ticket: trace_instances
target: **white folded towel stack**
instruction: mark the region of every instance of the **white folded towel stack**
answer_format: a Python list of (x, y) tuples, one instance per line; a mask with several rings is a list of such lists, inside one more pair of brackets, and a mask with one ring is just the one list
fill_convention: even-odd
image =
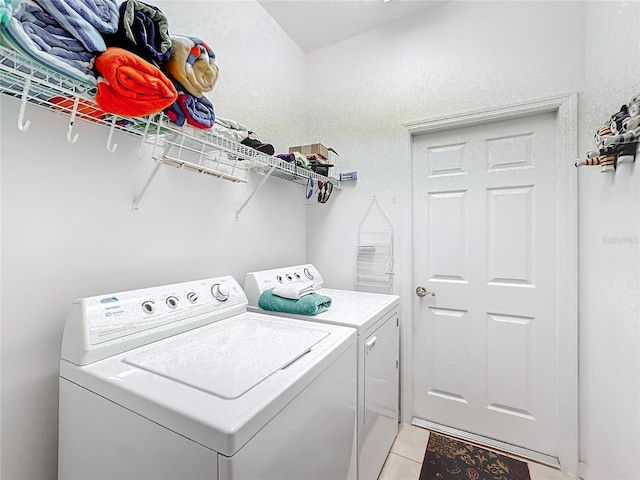
[(309, 282), (307, 283), (301, 283), (285, 285), (279, 285), (274, 288), (272, 293), (277, 296), (290, 299), (297, 300), (304, 296), (315, 292), (315, 287), (313, 282)]

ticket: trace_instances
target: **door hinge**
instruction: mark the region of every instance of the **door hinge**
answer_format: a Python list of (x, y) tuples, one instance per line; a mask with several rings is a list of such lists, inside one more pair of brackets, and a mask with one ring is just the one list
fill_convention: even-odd
[(399, 318), (395, 319), (397, 320), (397, 325), (399, 328)]
[(399, 369), (399, 362), (400, 361), (396, 360), (396, 369)]

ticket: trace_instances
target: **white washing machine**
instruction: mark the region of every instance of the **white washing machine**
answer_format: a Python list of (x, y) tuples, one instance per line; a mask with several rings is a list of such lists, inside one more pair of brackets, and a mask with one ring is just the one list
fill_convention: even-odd
[(240, 480), (356, 479), (356, 330), (341, 326), (303, 322), (292, 319), (247, 312), (247, 298), (238, 283), (230, 276), (84, 298), (73, 303), (64, 331), (60, 366), (59, 479)]
[[(376, 480), (398, 433), (399, 411), (399, 296), (324, 288), (322, 276), (312, 264), (301, 265), (248, 273), (245, 278), (244, 289), (249, 301), (249, 311), (269, 313), (314, 322), (352, 327), (358, 330), (358, 480)], [(258, 306), (258, 299), (263, 292), (279, 285), (290, 285), (303, 284), (313, 281), (318, 293), (332, 298), (330, 309), (313, 316), (297, 315), (262, 311)]]

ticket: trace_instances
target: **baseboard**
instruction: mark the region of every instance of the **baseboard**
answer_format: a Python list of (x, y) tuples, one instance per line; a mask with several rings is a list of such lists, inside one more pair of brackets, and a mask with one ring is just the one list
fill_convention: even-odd
[(585, 480), (592, 480), (592, 476), (590, 472), (589, 468), (587, 464), (581, 461), (578, 466), (578, 474), (580, 479)]

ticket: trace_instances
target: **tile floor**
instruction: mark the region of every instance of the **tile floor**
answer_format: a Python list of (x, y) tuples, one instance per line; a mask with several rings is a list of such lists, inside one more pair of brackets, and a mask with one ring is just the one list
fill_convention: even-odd
[[(398, 436), (395, 441), (384, 465), (378, 480), (418, 480), (421, 469), (421, 464), (424, 457), (429, 436), (429, 430), (411, 425), (401, 424)], [(530, 461), (528, 462), (531, 480), (574, 480), (576, 479), (553, 468)]]

